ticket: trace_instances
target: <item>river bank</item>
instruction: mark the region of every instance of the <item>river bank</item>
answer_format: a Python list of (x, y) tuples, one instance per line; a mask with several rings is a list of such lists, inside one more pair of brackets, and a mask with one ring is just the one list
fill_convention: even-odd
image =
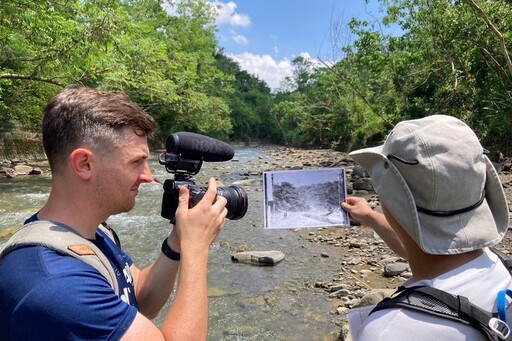
[[(352, 226), (348, 228), (332, 228), (300, 230), (295, 230), (301, 238), (310, 242), (328, 245), (332, 251), (321, 256), (332, 259), (338, 263), (337, 272), (330, 274), (331, 281), (321, 281), (314, 283), (314, 287), (324, 290), (333, 307), (330, 313), (343, 332), (337, 340), (349, 340), (347, 322), (347, 313), (351, 308), (378, 303), (384, 296), (391, 294), (401, 284), (412, 275), (406, 260), (395, 255), (372, 229), (366, 226)], [(253, 174), (257, 168), (258, 173), (271, 170), (285, 170), (330, 167), (345, 167), (347, 176), (347, 191), (349, 196), (357, 196), (366, 198), (375, 209), (379, 209), (378, 197), (373, 190), (369, 179), (363, 179), (365, 171), (356, 165), (346, 153), (327, 150), (306, 150), (290, 148), (269, 149), (271, 162), (255, 160), (249, 168)], [(504, 188), (509, 204), (512, 199), (512, 175), (510, 171), (510, 159), (502, 158), (494, 161)], [(497, 247), (508, 254), (512, 254), (512, 234), (509, 230), (504, 239)]]

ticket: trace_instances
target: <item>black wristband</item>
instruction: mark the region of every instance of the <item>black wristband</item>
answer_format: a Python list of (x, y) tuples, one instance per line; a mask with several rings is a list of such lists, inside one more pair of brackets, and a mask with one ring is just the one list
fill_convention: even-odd
[(165, 238), (163, 242), (161, 248), (162, 253), (168, 258), (175, 261), (180, 261), (180, 253), (177, 252), (171, 249), (171, 248), (168, 244), (168, 238)]

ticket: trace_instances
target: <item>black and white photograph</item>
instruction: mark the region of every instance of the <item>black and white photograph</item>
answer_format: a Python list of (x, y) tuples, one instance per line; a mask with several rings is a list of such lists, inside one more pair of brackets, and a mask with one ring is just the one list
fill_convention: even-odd
[(263, 173), (265, 209), (265, 228), (274, 229), (328, 227), (349, 225), (349, 215), (341, 208), (340, 204), (346, 197), (345, 168), (326, 168), (324, 169), (298, 170), (267, 172)]

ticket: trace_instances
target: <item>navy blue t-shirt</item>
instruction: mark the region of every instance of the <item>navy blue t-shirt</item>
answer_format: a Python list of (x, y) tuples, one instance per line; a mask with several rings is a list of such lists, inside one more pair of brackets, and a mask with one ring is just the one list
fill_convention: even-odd
[[(102, 231), (98, 229), (95, 240), (91, 240), (105, 255), (110, 261), (115, 270), (119, 285), (120, 297), (117, 296), (106, 279), (93, 267), (73, 257), (64, 255), (42, 246), (32, 246), (19, 248), (6, 255), (0, 262), (0, 340), (118, 340), (123, 336), (135, 318), (137, 311), (137, 305), (132, 277), (129, 268), (133, 263), (129, 256), (123, 251)], [(38, 220), (35, 215), (26, 222)]]

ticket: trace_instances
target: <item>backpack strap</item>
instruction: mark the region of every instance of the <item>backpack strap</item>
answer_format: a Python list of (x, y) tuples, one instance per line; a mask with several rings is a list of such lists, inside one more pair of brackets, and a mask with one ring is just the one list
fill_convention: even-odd
[(474, 305), (464, 296), (456, 296), (435, 288), (424, 286), (408, 287), (400, 287), (394, 295), (383, 300), (370, 312), (370, 314), (380, 310), (394, 308), (402, 308), (415, 311), (418, 311), (459, 322), (473, 327), (481, 331), (490, 340), (505, 340), (510, 334), (510, 329), (506, 323), (496, 318), (490, 313)]
[(490, 248), (491, 252), (492, 252), (498, 256), (498, 257), (507, 269), (511, 275), (512, 277), (512, 260), (509, 255), (508, 255), (494, 247), (492, 247)]
[(98, 227), (98, 229), (102, 230), (109, 238), (113, 240), (118, 247), (121, 248), (121, 244), (119, 236), (117, 234), (113, 228), (109, 226), (106, 222), (102, 222)]
[(56, 251), (65, 255), (71, 256), (88, 264), (97, 270), (108, 282), (119, 297), (119, 288), (115, 272), (109, 260), (98, 247), (88, 240), (79, 235), (75, 230), (63, 224), (45, 221), (35, 221), (26, 225), (15, 233), (4, 245), (0, 251), (0, 260), (8, 253), (18, 248), (26, 246), (42, 246)]

